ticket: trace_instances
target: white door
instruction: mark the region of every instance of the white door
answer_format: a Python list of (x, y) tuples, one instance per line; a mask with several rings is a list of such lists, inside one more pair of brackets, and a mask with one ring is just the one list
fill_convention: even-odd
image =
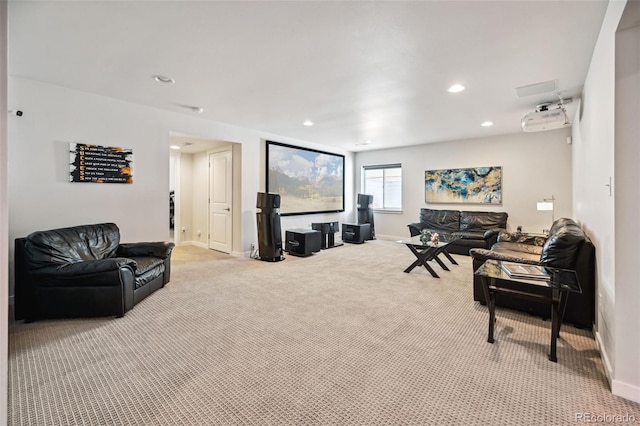
[(231, 253), (232, 249), (232, 150), (226, 151), (209, 154), (209, 175), (210, 179), (209, 186), (209, 248), (227, 253)]

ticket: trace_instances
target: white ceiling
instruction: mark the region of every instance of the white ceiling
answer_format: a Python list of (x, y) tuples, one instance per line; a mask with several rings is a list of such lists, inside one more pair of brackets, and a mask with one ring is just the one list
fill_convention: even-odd
[[(606, 7), (607, 1), (292, 1), (70, 1), (9, 1), (9, 74), (20, 76), (187, 114), (197, 114), (188, 107), (203, 107), (202, 117), (349, 151), (400, 146), (520, 132), (520, 119), (540, 102), (558, 99), (554, 92), (518, 98), (515, 87), (554, 80), (563, 97), (579, 98)], [(151, 79), (156, 74), (171, 76), (176, 84), (164, 85)], [(446, 92), (452, 83), (462, 83), (467, 89), (458, 95)], [(489, 119), (496, 124), (488, 129), (479, 124)], [(317, 123), (311, 127), (301, 126), (306, 119)], [(571, 118), (578, 102), (568, 105)], [(356, 146), (366, 140), (373, 141), (369, 146)]]

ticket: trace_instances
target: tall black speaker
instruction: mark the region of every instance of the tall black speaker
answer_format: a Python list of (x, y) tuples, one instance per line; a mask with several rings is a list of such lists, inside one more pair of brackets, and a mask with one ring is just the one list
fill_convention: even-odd
[(280, 194), (276, 193), (263, 193), (259, 192), (257, 195), (256, 207), (261, 209), (262, 213), (271, 212), (275, 210), (279, 210), (281, 199)]
[(282, 235), (279, 211), (280, 203), (280, 195), (273, 193), (258, 193), (256, 205), (258, 209), (256, 215), (257, 220), (259, 260), (274, 262), (283, 260)]
[(370, 224), (370, 234), (368, 239), (375, 240), (375, 235), (374, 220), (372, 204), (373, 204), (373, 196), (366, 194), (357, 194), (357, 224)]

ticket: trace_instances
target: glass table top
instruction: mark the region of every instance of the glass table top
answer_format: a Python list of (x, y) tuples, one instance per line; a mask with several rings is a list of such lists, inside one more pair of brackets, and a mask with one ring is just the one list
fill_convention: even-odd
[(448, 234), (439, 234), (439, 241), (437, 245), (429, 241), (425, 244), (420, 239), (422, 235), (418, 235), (408, 238), (396, 242), (408, 245), (412, 245), (417, 248), (422, 247), (438, 247), (445, 246), (459, 239), (460, 237)]
[(542, 266), (532, 265), (489, 259), (484, 262), (474, 273), (475, 275), (538, 286), (553, 288), (571, 292), (582, 293), (581, 287), (576, 272), (572, 270)]

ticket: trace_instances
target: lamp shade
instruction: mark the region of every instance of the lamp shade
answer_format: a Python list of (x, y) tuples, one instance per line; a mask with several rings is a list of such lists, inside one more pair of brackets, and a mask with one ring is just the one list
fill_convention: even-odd
[(552, 202), (537, 202), (537, 210), (540, 211), (553, 211), (554, 207), (554, 203)]

